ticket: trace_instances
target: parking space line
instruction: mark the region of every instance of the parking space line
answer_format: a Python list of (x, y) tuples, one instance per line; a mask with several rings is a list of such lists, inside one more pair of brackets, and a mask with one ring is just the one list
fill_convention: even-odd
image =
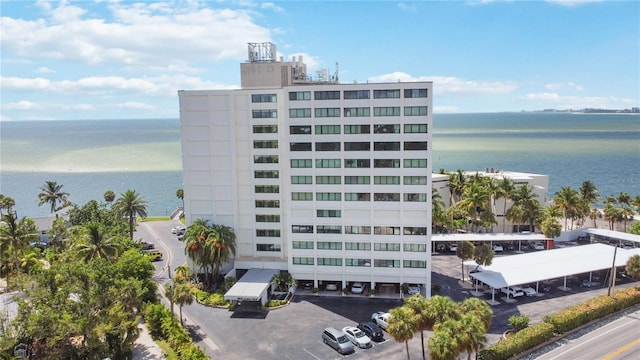
[(316, 356), (305, 348), (302, 349), (313, 357), (318, 360), (320, 360), (322, 359)]

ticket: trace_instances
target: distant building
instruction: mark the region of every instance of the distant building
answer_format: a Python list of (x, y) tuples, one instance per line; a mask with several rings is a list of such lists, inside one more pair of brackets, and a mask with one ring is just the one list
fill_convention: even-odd
[(329, 281), (348, 288), (352, 282), (364, 282), (372, 288), (385, 283), (397, 290), (401, 283), (420, 283), (430, 290), (431, 256), (431, 176), (432, 82), (357, 83), (343, 84), (338, 82), (338, 74), (321, 71), (314, 77), (308, 76), (302, 57), (288, 62), (276, 58), (275, 45), (268, 43), (250, 43), (248, 62), (241, 64), (241, 90), (179, 90), (183, 162), (185, 216), (188, 223), (200, 218), (232, 227), (237, 235), (237, 255), (232, 266), (239, 274), (254, 268), (287, 270), (298, 280), (313, 281), (313, 287), (321, 287)]

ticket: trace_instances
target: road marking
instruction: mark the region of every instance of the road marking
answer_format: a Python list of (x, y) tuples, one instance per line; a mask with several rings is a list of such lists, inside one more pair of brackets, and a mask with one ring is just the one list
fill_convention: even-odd
[(320, 358), (316, 356), (312, 353), (306, 349), (304, 348), (302, 349), (313, 357), (318, 360), (322, 360)]
[(640, 339), (638, 339), (620, 348), (608, 355), (603, 358), (603, 360), (610, 360), (614, 358), (614, 357), (623, 353), (624, 352), (629, 350), (640, 343)]
[[(164, 250), (167, 255), (166, 262), (166, 264), (170, 264), (172, 259), (172, 253), (163, 240), (161, 240), (160, 236), (146, 223), (142, 223), (143, 227), (144, 225), (148, 231), (152, 236), (152, 237), (156, 239), (159, 244)], [(167, 273), (167, 266), (163, 266), (158, 272), (155, 276), (157, 277), (161, 277), (166, 271)]]

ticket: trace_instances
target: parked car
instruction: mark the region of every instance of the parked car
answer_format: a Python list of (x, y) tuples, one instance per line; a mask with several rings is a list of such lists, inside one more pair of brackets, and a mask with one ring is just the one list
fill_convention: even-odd
[(338, 289), (337, 284), (335, 283), (327, 283), (325, 286), (325, 290), (330, 291), (337, 291)]
[(163, 255), (161, 251), (157, 250), (143, 250), (143, 254), (146, 256), (148, 256), (151, 261), (161, 261)]
[(374, 323), (372, 322), (364, 322), (366, 323), (362, 323), (358, 324), (357, 328), (359, 329), (363, 332), (372, 340), (376, 342), (379, 342), (384, 341), (384, 338), (382, 330)]
[(356, 346), (360, 348), (368, 348), (372, 346), (371, 339), (362, 331), (355, 327), (351, 326), (343, 327), (343, 332), (352, 343)]
[(407, 292), (409, 295), (420, 294), (421, 292), (421, 286), (418, 284), (408, 284), (408, 288)]
[(179, 225), (171, 229), (172, 234), (178, 234), (180, 232), (184, 232), (186, 229), (187, 228), (183, 225)]
[(355, 294), (362, 294), (364, 290), (364, 287), (363, 283), (359, 282), (354, 282), (351, 287), (351, 292)]
[(581, 284), (580, 285), (581, 287), (590, 288), (592, 287), (592, 282), (588, 280), (583, 280)]
[(301, 284), (302, 288), (307, 289), (312, 289), (314, 284), (313, 281), (302, 281)]
[(545, 248), (543, 243), (535, 243), (533, 247), (536, 250), (544, 250)]
[(509, 297), (515, 298), (517, 297), (524, 296), (524, 291), (523, 293), (522, 289), (516, 287), (513, 287), (509, 288), (502, 288), (501, 291), (503, 293)]
[(527, 287), (523, 289), (524, 294), (529, 297), (531, 296), (535, 296), (537, 293), (537, 291), (531, 287)]
[(388, 312), (378, 311), (379, 312), (374, 312), (371, 317), (372, 320), (377, 326), (386, 331), (388, 325), (388, 321), (391, 316)]
[(184, 232), (182, 233), (178, 235), (177, 234), (177, 238), (179, 241), (183, 241), (184, 237)]
[(142, 250), (147, 250), (154, 249), (154, 247), (155, 247), (153, 243), (150, 243), (142, 241), (140, 244)]
[(457, 252), (457, 244), (453, 243), (455, 244), (451, 244), (449, 248), (450, 252), (455, 252), (453, 253)]
[(352, 344), (346, 336), (340, 331), (332, 327), (329, 327), (324, 330), (322, 335), (322, 339), (324, 343), (330, 346), (340, 353), (343, 354), (348, 354), (354, 352), (354, 348)]
[(494, 244), (492, 248), (493, 248), (493, 251), (497, 253), (498, 252), (502, 252), (504, 251), (502, 245), (496, 244)]

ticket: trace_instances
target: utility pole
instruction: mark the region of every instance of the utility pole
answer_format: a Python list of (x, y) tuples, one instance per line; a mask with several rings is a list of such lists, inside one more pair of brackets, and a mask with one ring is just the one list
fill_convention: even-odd
[(608, 291), (608, 296), (612, 298), (613, 289), (615, 286), (616, 272), (615, 259), (616, 261), (617, 247), (618, 249), (617, 245), (614, 249), (613, 262), (611, 272), (610, 285)]
[(172, 276), (171, 269), (170, 265), (168, 265), (169, 283), (169, 292), (170, 302), (172, 317), (172, 324), (174, 321), (175, 316), (174, 307), (174, 290), (172, 282)]

